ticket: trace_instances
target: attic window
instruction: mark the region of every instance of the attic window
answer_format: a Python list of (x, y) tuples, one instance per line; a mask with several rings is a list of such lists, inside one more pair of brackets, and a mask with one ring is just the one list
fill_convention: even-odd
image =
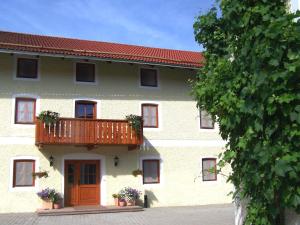
[(17, 73), (16, 77), (18, 78), (22, 78), (37, 79), (38, 75), (38, 61), (37, 59), (25, 58), (18, 58), (17, 61)]
[(76, 81), (79, 82), (87, 82), (94, 83), (95, 81), (95, 64), (87, 63), (76, 63)]
[(140, 85), (144, 87), (158, 87), (158, 81), (157, 70), (155, 69), (141, 68), (140, 71)]
[(205, 111), (200, 110), (200, 128), (203, 129), (214, 129), (214, 124), (212, 119), (210, 115)]

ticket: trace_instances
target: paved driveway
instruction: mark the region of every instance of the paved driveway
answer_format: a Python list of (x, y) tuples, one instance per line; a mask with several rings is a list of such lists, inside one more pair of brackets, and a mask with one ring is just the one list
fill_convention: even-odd
[(211, 205), (209, 206), (181, 207), (173, 207), (151, 208), (141, 212), (94, 214), (85, 215), (49, 216), (38, 217), (37, 215), (32, 213), (4, 214), (0, 214), (0, 225), (234, 225), (234, 210), (232, 205)]

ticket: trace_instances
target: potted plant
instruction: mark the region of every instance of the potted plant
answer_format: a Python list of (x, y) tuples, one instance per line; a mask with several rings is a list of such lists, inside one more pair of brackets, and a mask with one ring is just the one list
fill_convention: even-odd
[(48, 172), (46, 171), (43, 171), (39, 172), (33, 172), (32, 175), (34, 178), (38, 177), (39, 178), (43, 178), (41, 177), (47, 178), (48, 176)]
[(142, 170), (138, 169), (137, 169), (133, 171), (132, 170), (132, 175), (136, 177), (139, 175), (142, 175), (143, 174)]
[(57, 122), (59, 119), (59, 113), (48, 110), (46, 111), (42, 111), (37, 118), (43, 122), (48, 126), (53, 124)]
[(112, 194), (112, 196), (114, 199), (115, 206), (119, 206), (119, 195), (117, 194)]
[(139, 190), (129, 187), (126, 187), (122, 189), (119, 193), (120, 196), (124, 196), (124, 198), (126, 201), (127, 206), (134, 206), (136, 201), (140, 197), (141, 193)]
[(117, 195), (118, 195), (118, 198), (119, 206), (122, 207), (126, 206), (126, 199), (125, 201), (126, 196), (124, 192), (120, 191)]
[(122, 207), (126, 206), (126, 200), (121, 198), (120, 200), (119, 198), (119, 206)]
[(140, 134), (142, 126), (142, 117), (137, 115), (129, 114), (131, 115), (127, 115), (126, 118), (127, 121), (128, 119), (129, 124), (137, 134)]
[(54, 203), (55, 204), (57, 205), (55, 207), (60, 207), (57, 204), (59, 204), (61, 200), (61, 195), (54, 189), (46, 188), (36, 194), (42, 199), (42, 209), (53, 209), (54, 207)]
[(53, 208), (56, 209), (60, 209), (61, 207), (61, 202), (62, 198), (60, 194), (56, 192), (56, 193), (53, 194), (51, 202), (52, 200), (53, 204)]

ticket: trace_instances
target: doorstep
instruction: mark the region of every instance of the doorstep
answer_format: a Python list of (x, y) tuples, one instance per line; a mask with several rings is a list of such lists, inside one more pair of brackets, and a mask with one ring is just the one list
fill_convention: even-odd
[(75, 207), (67, 207), (59, 209), (44, 210), (40, 209), (36, 211), (39, 217), (40, 216), (51, 216), (68, 215), (72, 215), (91, 214), (110, 213), (131, 212), (136, 212), (145, 210), (142, 207), (138, 206), (127, 206), (123, 207), (113, 206), (77, 206)]

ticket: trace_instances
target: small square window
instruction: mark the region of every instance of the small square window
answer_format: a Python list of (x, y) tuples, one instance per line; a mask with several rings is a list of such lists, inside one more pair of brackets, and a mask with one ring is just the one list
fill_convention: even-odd
[(212, 119), (210, 115), (205, 111), (200, 110), (200, 128), (203, 129), (214, 129), (214, 124)]
[(160, 171), (159, 160), (143, 160), (143, 184), (149, 184), (156, 183), (160, 183)]
[(95, 64), (85, 63), (76, 63), (76, 81), (79, 82), (95, 82)]
[(147, 69), (143, 68), (141, 69), (140, 70), (140, 76), (141, 86), (150, 87), (158, 87), (158, 86), (157, 69)]
[(92, 119), (96, 119), (96, 102), (88, 101), (76, 101), (75, 106), (75, 117), (77, 118)]
[(16, 98), (15, 113), (15, 123), (18, 124), (33, 124), (35, 120), (36, 104), (36, 99), (26, 98)]
[(35, 180), (33, 176), (33, 172), (35, 172), (35, 160), (14, 160), (13, 171), (13, 187), (31, 187), (35, 186)]
[(203, 181), (216, 181), (217, 179), (216, 163), (216, 159), (214, 158), (204, 158), (206, 159), (202, 159), (202, 175)]
[(17, 78), (24, 78), (37, 79), (38, 75), (38, 60), (36, 59), (22, 58), (18, 58), (17, 61)]
[(145, 127), (154, 128), (158, 128), (158, 105), (152, 104), (142, 104), (142, 110), (143, 126)]

